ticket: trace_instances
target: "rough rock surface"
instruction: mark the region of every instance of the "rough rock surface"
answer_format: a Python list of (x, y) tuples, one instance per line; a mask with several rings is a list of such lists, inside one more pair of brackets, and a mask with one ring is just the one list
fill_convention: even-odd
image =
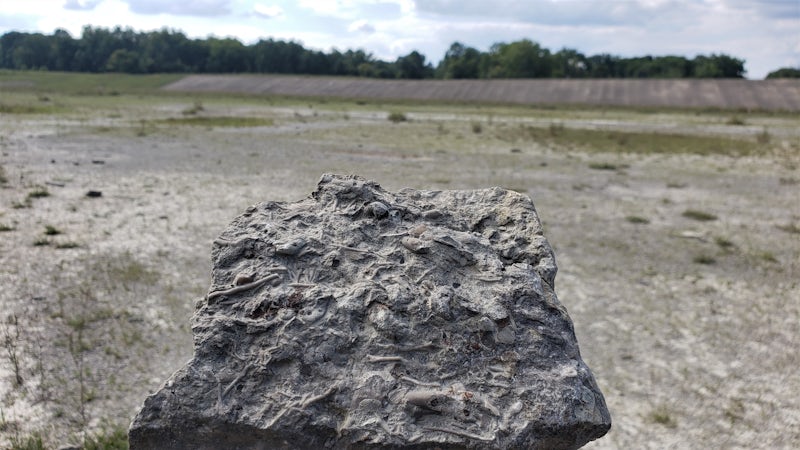
[(538, 449), (576, 448), (607, 433), (611, 420), (602, 395), (580, 356), (571, 321), (554, 293), (555, 260), (529, 197), (499, 188), (470, 191), (383, 191), (378, 184), (356, 177), (325, 174), (311, 197), (293, 204), (268, 202), (250, 208), (226, 229), (214, 243), (212, 285), (193, 317), (195, 356), (147, 400), (130, 428), (131, 449), (413, 448)]

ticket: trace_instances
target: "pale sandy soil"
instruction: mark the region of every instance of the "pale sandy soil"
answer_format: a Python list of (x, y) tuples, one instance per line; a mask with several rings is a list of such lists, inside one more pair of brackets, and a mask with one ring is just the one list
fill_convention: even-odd
[[(142, 118), (177, 117), (191, 102), (167, 98), (127, 109), (124, 96), (115, 107), (82, 108), (58, 115), (0, 115), (0, 162), (8, 182), (0, 191), (0, 224), (13, 230), (0, 232), (0, 304), (3, 308), (0, 359), (0, 433), (5, 441), (39, 431), (53, 446), (80, 441), (82, 431), (127, 424), (142, 400), (191, 356), (190, 318), (194, 302), (208, 289), (211, 240), (248, 205), (265, 200), (295, 201), (309, 194), (323, 172), (355, 173), (377, 181), (386, 188), (465, 189), (500, 185), (532, 196), (558, 260), (557, 294), (572, 316), (583, 355), (604, 393), (614, 421), (610, 433), (587, 449), (792, 448), (800, 441), (800, 283), (800, 122), (797, 118), (755, 119), (749, 133), (759, 132), (765, 119), (775, 137), (766, 156), (620, 155), (551, 147), (532, 140), (504, 138), (504, 130), (521, 120), (544, 126), (553, 119), (523, 112), (507, 115), (453, 106), (447, 111), (402, 106), (412, 121), (394, 124), (385, 119), (389, 107), (369, 105), (348, 110), (329, 105), (208, 102), (202, 114), (273, 117), (274, 126), (235, 129), (142, 124)], [(666, 120), (684, 133), (742, 134), (742, 128), (690, 114), (663, 117), (620, 113), (611, 118), (571, 112), (558, 120), (566, 125), (649, 130)], [(689, 209), (715, 214), (717, 220), (699, 221), (681, 215)], [(16, 385), (12, 355), (18, 356), (22, 385)], [(51, 194), (40, 198), (25, 199), (38, 185)], [(616, 170), (592, 169), (597, 163), (613, 164)], [(59, 229), (62, 234), (45, 236), (46, 225)], [(85, 197), (88, 190), (102, 191), (102, 198)], [(51, 245), (33, 245), (46, 237)], [(650, 222), (632, 223), (634, 216)], [(481, 122), (480, 134), (471, 124)]]

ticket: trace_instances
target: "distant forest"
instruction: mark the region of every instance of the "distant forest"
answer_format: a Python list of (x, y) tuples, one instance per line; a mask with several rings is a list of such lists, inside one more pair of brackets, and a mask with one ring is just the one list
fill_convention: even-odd
[[(165, 29), (157, 31), (141, 32), (119, 27), (112, 29), (86, 26), (80, 38), (73, 38), (66, 30), (58, 29), (52, 34), (9, 32), (0, 36), (0, 69), (94, 72), (154, 73), (263, 73), (355, 76), (379, 78), (421, 79), (556, 78), (742, 78), (744, 74), (744, 60), (722, 54), (701, 55), (690, 59), (680, 56), (647, 56), (627, 58), (606, 54), (587, 56), (573, 49), (566, 48), (553, 52), (530, 40), (494, 44), (488, 51), (484, 52), (457, 42), (452, 44), (437, 66), (427, 62), (425, 56), (415, 51), (390, 62), (378, 59), (363, 50), (331, 51), (327, 53), (305, 48), (298, 42), (268, 39), (248, 46), (232, 38), (191, 39), (179, 31)], [(799, 76), (800, 71), (785, 68), (771, 73), (779, 76)]]

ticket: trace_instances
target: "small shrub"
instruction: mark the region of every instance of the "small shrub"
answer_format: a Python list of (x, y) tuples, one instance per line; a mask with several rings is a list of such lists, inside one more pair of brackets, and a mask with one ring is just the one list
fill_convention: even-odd
[(649, 224), (650, 220), (646, 218), (638, 216), (633, 215), (631, 216), (627, 216), (626, 219), (629, 223), (636, 224)]
[(388, 116), (388, 120), (394, 123), (404, 122), (408, 120), (407, 116), (404, 113), (395, 111), (394, 112), (390, 112)]
[(4, 224), (0, 224), (0, 232), (8, 232), (13, 231), (16, 229), (11, 226)]
[(729, 125), (733, 125), (738, 126), (746, 125), (746, 121), (743, 119), (737, 116), (731, 116), (726, 123)]
[(668, 182), (666, 185), (667, 188), (676, 189), (682, 189), (687, 187), (687, 183), (672, 182)]
[(0, 166), (0, 185), (4, 185), (8, 183), (8, 179), (3, 166)]
[(482, 131), (482, 127), (481, 123), (477, 122), (473, 122), (471, 125), (471, 128), (474, 134), (480, 134)]
[(690, 209), (683, 212), (681, 216), (691, 219), (699, 221), (713, 221), (719, 219), (716, 215), (702, 211)]
[(32, 206), (31, 199), (26, 197), (25, 201), (19, 202), (21, 201), (16, 201), (11, 204), (13, 205), (11, 205), (13, 209), (24, 209), (29, 208)]
[(49, 239), (45, 238), (38, 238), (40, 239), (36, 239), (33, 243), (33, 246), (38, 246), (36, 247), (43, 246), (48, 246), (52, 243)]

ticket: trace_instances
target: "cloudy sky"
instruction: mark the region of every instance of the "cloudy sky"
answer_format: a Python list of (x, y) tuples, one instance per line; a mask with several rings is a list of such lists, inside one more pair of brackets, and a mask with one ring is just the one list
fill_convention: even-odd
[(183, 31), (191, 37), (235, 37), (248, 45), (264, 37), (300, 41), (306, 47), (328, 51), (333, 48), (341, 50), (361, 48), (382, 59), (391, 60), (417, 49), (435, 64), (454, 40), (486, 51), (494, 42), (509, 42), (527, 37), (554, 51), (564, 47), (574, 48), (585, 54), (609, 53), (622, 56), (661, 55), (671, 54), (692, 57), (698, 54), (723, 53), (746, 60), (747, 77), (757, 79), (780, 67), (800, 67), (800, 0), (292, 0), (0, 0), (0, 34), (11, 30), (50, 33), (62, 27), (78, 38), (84, 25), (111, 27), (119, 25), (143, 32), (166, 27)]

